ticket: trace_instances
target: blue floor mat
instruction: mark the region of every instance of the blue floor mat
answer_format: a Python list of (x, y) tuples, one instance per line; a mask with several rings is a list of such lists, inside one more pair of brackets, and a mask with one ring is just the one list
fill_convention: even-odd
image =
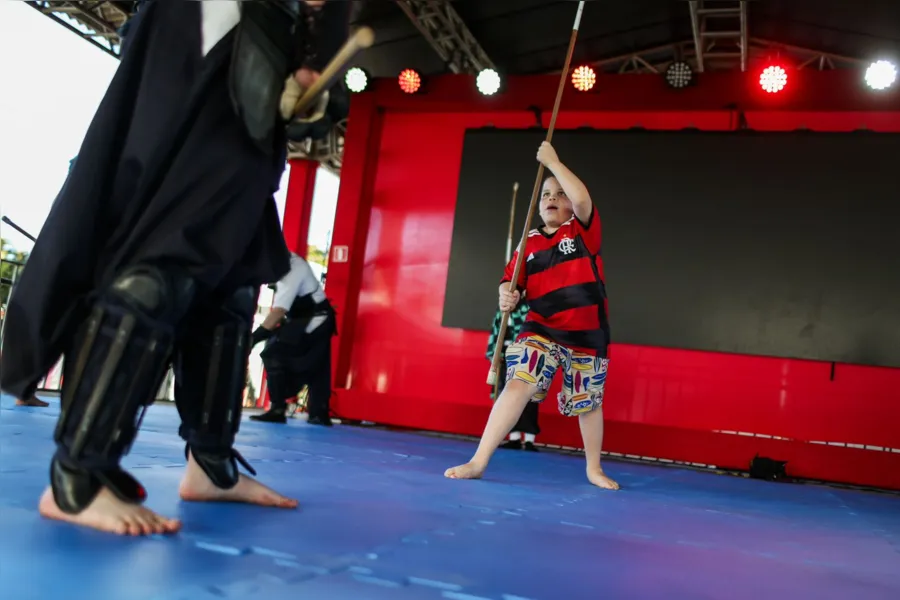
[(608, 461), (606, 470), (624, 486), (621, 492), (604, 492), (585, 483), (583, 459), (550, 453), (499, 451), (484, 481), (444, 480), (443, 469), (469, 459), (473, 443), (397, 432), (337, 426), (328, 430), (293, 420), (285, 427), (244, 421), (237, 446), (258, 471), (261, 480), (302, 501), (300, 511), (287, 511), (238, 505), (180, 503), (176, 491), (184, 465), (183, 445), (177, 436), (177, 413), (172, 405), (156, 405), (149, 411), (138, 440), (125, 463), (150, 491), (148, 507), (183, 520), (184, 532), (174, 537), (121, 538), (40, 519), (35, 506), (45, 485), (58, 404), (52, 397), (50, 408), (15, 407), (12, 398), (0, 396), (0, 597), (11, 600), (303, 600), (474, 600), (725, 599), (900, 599), (900, 497), (815, 486), (775, 484), (681, 469)]

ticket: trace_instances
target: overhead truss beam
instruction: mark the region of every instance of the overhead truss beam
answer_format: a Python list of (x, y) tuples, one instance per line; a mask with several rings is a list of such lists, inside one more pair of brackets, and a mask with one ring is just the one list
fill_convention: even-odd
[(397, 4), (403, 11), (445, 63), (451, 72), (474, 74), (485, 68), (496, 68), (493, 63), (450, 2), (446, 1), (420, 0), (397, 0)]
[(324, 167), (336, 175), (340, 174), (346, 134), (347, 120), (345, 119), (335, 125), (324, 139), (314, 141), (310, 140), (299, 142), (288, 142), (288, 159), (303, 158), (317, 161)]
[(40, 12), (102, 50), (117, 58), (120, 54), (120, 39), (118, 31), (132, 14), (132, 2), (117, 2), (109, 0), (75, 1), (43, 0), (28, 0), (26, 3)]
[(715, 59), (732, 57), (739, 58), (740, 69), (746, 72), (749, 52), (748, 18), (747, 14), (748, 0), (690, 0), (688, 4), (690, 13), (693, 40), (695, 67), (698, 72), (704, 72), (708, 64), (707, 58)]
[[(622, 73), (659, 73), (675, 60), (694, 60), (696, 51), (695, 40), (691, 39), (668, 44), (646, 48), (635, 52), (608, 57), (592, 62), (592, 66), (600, 71)], [(747, 41), (746, 63), (755, 58), (766, 59), (775, 53), (791, 55), (798, 69), (815, 68), (822, 70), (864, 66), (868, 61), (854, 57), (839, 55), (748, 36)], [(742, 58), (736, 53), (706, 52), (706, 70), (725, 70), (740, 67)]]

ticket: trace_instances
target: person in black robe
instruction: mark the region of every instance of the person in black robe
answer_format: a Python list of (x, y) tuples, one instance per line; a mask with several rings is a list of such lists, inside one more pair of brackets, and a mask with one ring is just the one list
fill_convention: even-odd
[(307, 412), (309, 425), (333, 426), (330, 416), (331, 376), (331, 339), (336, 332), (336, 319), (334, 310), (306, 260), (298, 255), (292, 255), (290, 272), (278, 282), (271, 310), (261, 325), (252, 333), (252, 346), (266, 340), (266, 345), (261, 355), (266, 372), (271, 406), (266, 413), (250, 416), (252, 421), (286, 424), (287, 401), (296, 396), (304, 386), (308, 386)]
[(238, 472), (238, 462), (255, 474), (232, 446), (239, 427), (253, 316), (259, 285), (280, 279), (290, 264), (272, 197), (286, 164), (285, 121), (279, 109), (286, 79), (308, 88), (348, 36), (350, 2), (283, 0), (268, 2), (147, 0), (133, 19), (123, 43), (121, 63), (89, 128), (71, 172), (49, 214), (11, 301), (0, 370), (0, 388), (20, 398), (31, 397), (39, 380), (61, 356), (65, 356), (60, 415), (54, 437), (58, 448), (50, 464), (50, 486), (39, 502), (41, 515), (115, 533), (137, 535), (178, 531), (181, 524), (142, 507), (146, 490), (119, 465), (138, 433), (142, 412), (151, 404), (169, 366), (175, 367), (175, 397), (188, 464), (179, 495), (188, 501), (237, 501), (291, 508), (298, 504)]

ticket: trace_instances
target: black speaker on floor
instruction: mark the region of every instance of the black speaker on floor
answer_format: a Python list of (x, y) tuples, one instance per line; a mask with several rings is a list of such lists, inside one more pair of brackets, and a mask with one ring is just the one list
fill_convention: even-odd
[(760, 479), (768, 481), (778, 482), (787, 481), (788, 477), (786, 471), (786, 467), (787, 461), (780, 461), (757, 455), (751, 460), (749, 473), (751, 478)]

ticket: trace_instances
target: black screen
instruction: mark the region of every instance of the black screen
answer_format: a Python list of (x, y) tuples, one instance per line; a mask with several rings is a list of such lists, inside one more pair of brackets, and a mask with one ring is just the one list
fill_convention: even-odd
[[(900, 135), (861, 132), (841, 134), (729, 132), (557, 131), (553, 141), (561, 160), (586, 183), (603, 222), (603, 246), (613, 343), (620, 343), (900, 367), (900, 200), (896, 191), (900, 177)], [(535, 155), (545, 131), (482, 129), (466, 133), (443, 319), (443, 326), (488, 331), (496, 308), (498, 286), (503, 270), (513, 181), (519, 183), (514, 245), (519, 241), (537, 170)]]

